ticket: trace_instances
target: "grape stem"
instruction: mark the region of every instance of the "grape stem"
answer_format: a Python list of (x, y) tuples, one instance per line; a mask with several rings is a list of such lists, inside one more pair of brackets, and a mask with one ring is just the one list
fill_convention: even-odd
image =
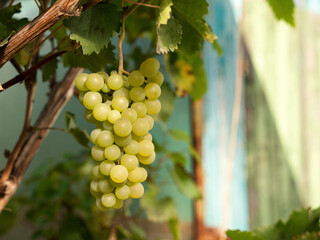
[(121, 75), (122, 75), (122, 71), (123, 72), (129, 73), (123, 69), (123, 57), (122, 44), (124, 40), (125, 36), (125, 19), (123, 16), (122, 24), (121, 33), (119, 37), (118, 47), (119, 55), (119, 63), (118, 74)]

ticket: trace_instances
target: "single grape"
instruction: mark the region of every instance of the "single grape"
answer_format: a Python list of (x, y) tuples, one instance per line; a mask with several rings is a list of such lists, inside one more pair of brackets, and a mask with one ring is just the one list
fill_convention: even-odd
[(136, 183), (145, 181), (147, 177), (147, 173), (145, 169), (141, 167), (138, 167), (134, 169), (128, 173), (128, 177), (127, 177), (129, 181), (134, 182)]
[(132, 131), (135, 135), (139, 136), (143, 136), (147, 134), (149, 129), (149, 124), (147, 120), (142, 118), (138, 118), (132, 125)]
[(94, 144), (96, 144), (96, 141), (97, 137), (101, 131), (101, 130), (102, 129), (99, 128), (95, 129), (91, 132), (90, 137), (91, 142)]
[(129, 198), (130, 194), (130, 188), (126, 185), (124, 185), (124, 186), (116, 188), (115, 193), (116, 197), (119, 199), (124, 200)]
[(87, 76), (86, 85), (89, 90), (96, 92), (102, 89), (104, 85), (104, 80), (102, 76), (96, 73), (92, 73)]
[(110, 91), (110, 89), (106, 83), (105, 83), (102, 89), (100, 90), (105, 93), (111, 92)]
[(76, 86), (79, 90), (80, 91), (87, 91), (89, 90), (86, 85), (86, 81), (89, 74), (85, 73), (81, 73), (80, 75), (79, 73), (75, 79), (75, 82)]
[(139, 163), (138, 158), (134, 155), (124, 154), (121, 158), (121, 165), (125, 166), (129, 172), (133, 170), (138, 167)]
[(99, 169), (101, 173), (102, 174), (107, 176), (111, 175), (110, 174), (111, 169), (115, 166), (115, 163), (112, 161), (106, 160), (100, 163), (102, 164), (99, 165)]
[(163, 74), (159, 71), (152, 77), (146, 79), (148, 80), (145, 82), (150, 83), (155, 83), (159, 85), (160, 87), (163, 84), (164, 80)]
[(108, 121), (104, 121), (101, 125), (101, 128), (105, 130), (112, 131), (113, 131), (113, 124)]
[(102, 178), (103, 176), (103, 175), (100, 171), (100, 164), (95, 164), (97, 165), (93, 166), (92, 171), (92, 176), (95, 178)]
[(90, 184), (90, 189), (94, 192), (100, 192), (99, 184), (99, 180), (97, 179), (95, 179), (91, 181)]
[(134, 140), (131, 140), (129, 144), (128, 145), (124, 147), (124, 151), (126, 154), (135, 155), (139, 153), (140, 146), (138, 142)]
[(123, 205), (123, 200), (121, 200), (117, 198), (115, 205), (112, 207), (115, 209), (120, 209)]
[(108, 79), (107, 83), (109, 88), (113, 90), (117, 90), (121, 88), (123, 85), (123, 81), (122, 77), (118, 74), (111, 74), (111, 75)]
[(142, 141), (143, 140), (143, 136), (138, 136), (133, 133), (131, 133), (132, 137), (132, 140), (134, 140), (138, 142)]
[(113, 97), (120, 95), (124, 96), (128, 99), (130, 99), (130, 96), (129, 89), (125, 88), (127, 87), (123, 87), (119, 89), (115, 91), (114, 90)]
[(114, 206), (116, 202), (116, 198), (114, 194), (112, 193), (106, 193), (108, 194), (103, 194), (101, 198), (101, 202), (103, 206), (109, 208)]
[(149, 58), (147, 59), (141, 63), (140, 67), (140, 71), (143, 76), (147, 77), (151, 77), (155, 76), (158, 71), (160, 67), (160, 63), (154, 58)]
[(137, 157), (140, 163), (144, 164), (145, 165), (149, 165), (154, 162), (156, 156), (155, 152), (152, 152), (150, 156), (145, 157), (138, 154)]
[(96, 198), (100, 198), (100, 200), (103, 194), (100, 192), (94, 192), (90, 187), (90, 191), (91, 195), (92, 195)]
[(83, 98), (86, 92), (82, 91), (79, 91), (79, 97), (78, 98), (80, 103), (83, 104)]
[(114, 140), (114, 136), (113, 133), (107, 130), (102, 130), (97, 137), (96, 141), (99, 146), (104, 147), (104, 148), (109, 146), (113, 144)]
[(142, 137), (141, 141), (144, 140), (152, 141), (152, 135), (149, 133), (148, 133)]
[(147, 113), (151, 115), (155, 115), (159, 113), (161, 109), (161, 102), (157, 99), (155, 100), (147, 100), (146, 99), (145, 104), (147, 108)]
[(147, 106), (142, 102), (136, 102), (132, 104), (131, 107), (133, 109), (137, 112), (137, 116), (138, 118), (142, 118), (146, 115), (147, 111)]
[(114, 75), (119, 73), (115, 70), (114, 70), (112, 71), (111, 71), (110, 75)]
[(107, 101), (104, 102), (111, 107), (112, 101), (111, 100), (107, 100)]
[(121, 118), (121, 113), (117, 110), (111, 110), (108, 114), (108, 120), (109, 122), (114, 124), (117, 120)]
[(154, 124), (154, 120), (153, 119), (150, 115), (145, 115), (147, 116), (142, 117), (147, 120), (149, 124), (149, 131), (153, 128)]
[(145, 95), (146, 95), (148, 99), (154, 100), (160, 97), (161, 93), (161, 89), (159, 85), (155, 83), (150, 83), (148, 84), (147, 84), (144, 90), (145, 91)]
[(132, 138), (130, 133), (128, 136), (122, 137), (121, 137), (117, 135), (114, 136), (116, 145), (118, 145), (120, 147), (124, 147), (130, 144)]
[(137, 119), (137, 113), (134, 109), (130, 108), (128, 108), (124, 110), (121, 115), (122, 118), (126, 118), (127, 119), (132, 123)]
[(109, 76), (106, 72), (100, 71), (96, 73), (98, 74), (102, 77), (103, 77), (104, 82), (107, 83), (107, 81), (109, 77)]
[(101, 147), (97, 145), (96, 145), (92, 147), (91, 151), (91, 155), (94, 160), (99, 161), (103, 161), (105, 159), (104, 148)]
[(92, 112), (95, 119), (99, 121), (106, 121), (108, 118), (108, 114), (111, 110), (110, 106), (105, 103), (99, 103), (95, 105)]
[(145, 90), (143, 88), (139, 87), (135, 87), (131, 89), (129, 95), (130, 93), (130, 97), (132, 101), (139, 102), (144, 100), (145, 98)]
[(113, 109), (118, 110), (120, 112), (121, 112), (126, 109), (127, 109), (129, 105), (129, 101), (128, 100), (125, 96), (121, 95), (117, 95), (113, 97), (112, 101), (112, 105)]
[(154, 150), (154, 146), (152, 142), (147, 140), (143, 140), (139, 142), (140, 148), (139, 153), (141, 156), (145, 156), (146, 157), (151, 155)]
[(123, 137), (127, 136), (131, 133), (132, 129), (132, 125), (130, 121), (128, 119), (124, 118), (119, 118), (114, 124), (114, 131), (118, 136)]
[(140, 71), (136, 70), (134, 71), (133, 71), (129, 74), (128, 79), (129, 83), (134, 87), (138, 87), (142, 85), (143, 84), (145, 80), (143, 75), (142, 75)]
[(108, 208), (103, 205), (102, 206), (101, 198), (102, 197), (96, 199), (96, 204), (97, 208), (101, 211), (106, 211), (110, 208)]
[(100, 93), (96, 92), (95, 92), (90, 91), (86, 93), (83, 98), (83, 103), (86, 108), (92, 110), (98, 103), (102, 103), (102, 98)]
[(141, 198), (143, 196), (144, 192), (144, 188), (142, 184), (141, 183), (137, 183), (129, 187), (130, 189), (130, 197), (136, 199)]
[(90, 123), (97, 124), (98, 122), (94, 117), (92, 111), (88, 109), (85, 109), (84, 114), (85, 119)]
[(110, 161), (114, 161), (118, 159), (120, 155), (120, 148), (117, 146), (113, 144), (114, 145), (108, 146), (110, 147), (105, 148), (104, 152), (104, 156)]
[(119, 165), (117, 165), (113, 167), (110, 172), (110, 177), (113, 181), (117, 183), (121, 183), (126, 181), (128, 177), (128, 171), (125, 166)]
[(110, 178), (109, 180), (110, 182), (115, 188), (118, 187), (124, 186), (126, 183), (126, 181), (119, 183), (115, 182)]
[(123, 82), (123, 86), (127, 88), (131, 87), (130, 86), (130, 84), (127, 76), (123, 75), (122, 74)]
[(99, 188), (102, 193), (111, 193), (114, 189), (115, 188), (110, 182), (108, 179), (100, 179), (99, 182)]

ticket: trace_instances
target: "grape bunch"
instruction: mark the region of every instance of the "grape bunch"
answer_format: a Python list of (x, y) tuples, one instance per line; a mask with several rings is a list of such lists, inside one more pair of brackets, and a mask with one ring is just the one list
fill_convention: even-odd
[(135, 199), (141, 198), (144, 192), (144, 187), (141, 183), (145, 181), (148, 175), (146, 169), (142, 166), (151, 164), (155, 159), (154, 145), (152, 142), (152, 137), (149, 131), (153, 128), (154, 122), (152, 115), (158, 114), (161, 108), (161, 104), (158, 99), (161, 94), (161, 86), (163, 82), (163, 74), (159, 72), (160, 64), (155, 58), (150, 58), (141, 63), (139, 70), (132, 71), (128, 76), (120, 75), (115, 71), (112, 71), (110, 76), (104, 72), (91, 73), (91, 74), (82, 73), (77, 76), (75, 80), (76, 85), (79, 90), (79, 101), (86, 107), (84, 115), (87, 121), (97, 125), (90, 135), (90, 139), (94, 145), (91, 150), (91, 156), (97, 162), (92, 169), (92, 174), (93, 178), (90, 184), (90, 190), (92, 194), (96, 199), (96, 204), (99, 209), (104, 211), (110, 208), (118, 209), (122, 207), (124, 200), (131, 198)]

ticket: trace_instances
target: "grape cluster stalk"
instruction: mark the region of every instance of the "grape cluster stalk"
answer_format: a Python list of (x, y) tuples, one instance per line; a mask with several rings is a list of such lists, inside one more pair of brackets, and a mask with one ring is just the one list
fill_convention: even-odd
[(91, 73), (91, 74), (82, 73), (77, 76), (75, 80), (76, 85), (79, 90), (79, 100), (85, 107), (84, 118), (91, 123), (96, 124), (96, 128), (90, 133), (90, 139), (94, 145), (91, 150), (91, 156), (96, 162), (92, 169), (92, 179), (90, 183), (90, 190), (92, 194), (96, 199), (96, 205), (101, 211), (105, 211), (111, 208), (119, 209), (123, 206), (123, 201), (130, 198), (137, 199), (142, 197), (144, 193), (144, 187), (142, 184), (147, 178), (148, 172), (143, 166), (148, 165), (154, 162), (156, 156), (152, 139), (152, 135), (148, 132), (154, 127), (154, 120), (152, 116), (158, 114), (161, 108), (161, 104), (158, 99), (161, 94), (161, 86), (163, 82), (163, 75), (159, 70), (160, 66), (159, 62), (154, 58), (149, 58), (141, 63), (139, 70), (132, 71), (128, 76), (120, 75), (116, 71), (112, 71), (110, 76), (104, 72)]

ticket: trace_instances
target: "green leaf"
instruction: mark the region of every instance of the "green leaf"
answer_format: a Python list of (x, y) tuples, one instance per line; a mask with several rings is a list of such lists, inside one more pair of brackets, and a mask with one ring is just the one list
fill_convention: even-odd
[(54, 59), (52, 60), (46, 64), (41, 68), (42, 72), (42, 77), (43, 81), (48, 81), (50, 78), (51, 77), (56, 73), (57, 67), (58, 62), (57, 59)]
[(308, 232), (306, 233), (305, 233), (294, 238), (292, 239), (295, 240), (320, 240), (320, 232), (314, 232), (310, 233)]
[(28, 23), (28, 22), (27, 18), (17, 19), (12, 18), (14, 14), (22, 12), (21, 11), (21, 3), (18, 3), (18, 4), (10, 6), (0, 9), (0, 47), (2, 47), (8, 43), (10, 37), (16, 32), (22, 28), (22, 27)]
[(177, 212), (175, 204), (172, 198), (168, 197), (165, 197), (159, 200), (158, 197), (159, 189), (157, 186), (149, 184), (149, 189), (145, 192), (144, 197), (140, 200), (140, 204), (142, 208), (146, 211), (147, 219), (153, 222), (165, 222), (173, 218), (177, 217)]
[(197, 32), (189, 23), (183, 20), (181, 21), (180, 21), (182, 28), (183, 35), (182, 36), (181, 43), (179, 47), (179, 51), (181, 51), (187, 57), (194, 54), (199, 53), (202, 49), (203, 39), (202, 35)]
[(78, 51), (73, 52), (69, 52), (63, 55), (63, 62), (65, 67), (69, 66), (72, 67), (81, 67), (89, 70), (92, 72), (97, 72), (105, 68), (107, 64), (110, 64), (115, 62), (115, 56), (113, 50), (116, 48), (111, 44), (109, 44), (107, 48), (103, 48), (100, 52), (99, 54), (95, 53), (95, 52), (90, 55), (85, 55), (83, 54), (81, 49), (76, 50)]
[(160, 4), (160, 7), (158, 21), (158, 25), (164, 24), (168, 24), (167, 23), (171, 16), (171, 6), (173, 5), (172, 0), (162, 0)]
[(65, 115), (65, 123), (67, 132), (71, 134), (79, 144), (85, 147), (90, 148), (89, 142), (90, 144), (90, 138), (86, 130), (81, 129), (77, 127), (74, 114), (70, 112), (66, 112)]
[(158, 54), (168, 53), (170, 51), (174, 52), (173, 51), (178, 48), (178, 44), (180, 44), (181, 43), (182, 29), (181, 25), (175, 19), (171, 18), (170, 18), (167, 23), (166, 25), (160, 25), (157, 32), (157, 50), (156, 50)]
[(178, 152), (172, 152), (174, 153), (170, 153), (170, 155), (169, 155), (171, 159), (174, 163), (179, 164), (183, 166), (186, 166), (187, 159), (186, 158), (184, 155)]
[(214, 51), (215, 49), (217, 53), (221, 56), (223, 55), (223, 50), (221, 46), (222, 45), (220, 45), (218, 40), (215, 40), (213, 43), (213, 45)]
[[(4, 209), (0, 215), (0, 235), (4, 235), (4, 234), (9, 232), (14, 226), (17, 220), (18, 220), (18, 216), (16, 211), (11, 211)], [(9, 204), (7, 208), (9, 209), (11, 208)]]
[(171, 137), (176, 140), (190, 142), (190, 138), (189, 134), (188, 134), (184, 132), (179, 129), (170, 129), (172, 130), (168, 130), (170, 131), (168, 132)]
[(115, 32), (119, 32), (120, 26), (121, 14), (118, 10), (117, 6), (112, 4), (100, 3), (90, 8), (86, 11), (82, 13), (79, 17), (73, 17), (65, 21), (65, 25), (70, 29), (71, 33), (70, 38), (80, 43), (84, 54), (90, 54), (94, 52), (98, 53), (105, 47), (107, 47), (111, 39)]
[(179, 164), (175, 164), (175, 166), (172, 172), (171, 173), (173, 179), (176, 185), (181, 192), (187, 196), (192, 199), (197, 199), (201, 198), (201, 194), (200, 191), (194, 181), (192, 176), (188, 173), (186, 171), (184, 167)]
[(192, 144), (189, 144), (189, 149), (190, 153), (195, 160), (199, 163), (201, 163), (201, 159), (198, 153)]
[(75, 116), (74, 114), (70, 112), (66, 112), (65, 115), (65, 122), (66, 128), (67, 130), (72, 129), (77, 127), (76, 123)]
[(168, 83), (164, 83), (161, 87), (161, 95), (159, 99), (161, 103), (161, 110), (157, 117), (163, 122), (167, 122), (169, 119), (174, 109), (174, 108), (176, 97), (173, 91), (169, 85)]
[(192, 90), (190, 94), (193, 100), (196, 100), (202, 98), (202, 96), (206, 93), (207, 89), (207, 81), (206, 74), (201, 57), (198, 55), (193, 55), (189, 60), (189, 62), (191, 65), (192, 66), (195, 77), (195, 81), (193, 85)]
[(178, 218), (173, 218), (169, 220), (168, 224), (172, 234), (174, 240), (177, 240), (181, 239), (181, 235), (179, 226), (179, 222)]
[(265, 239), (261, 237), (256, 235), (255, 233), (245, 231), (235, 230), (228, 230), (226, 233), (229, 238), (233, 240), (263, 240)]
[(267, 1), (271, 8), (274, 13), (275, 17), (279, 20), (283, 20), (292, 26), (294, 26), (295, 25), (294, 20), (294, 4), (293, 0), (267, 0)]
[(130, 226), (131, 235), (130, 238), (132, 240), (143, 240), (147, 239), (146, 233), (145, 232), (142, 228), (137, 225), (133, 223), (129, 224)]

